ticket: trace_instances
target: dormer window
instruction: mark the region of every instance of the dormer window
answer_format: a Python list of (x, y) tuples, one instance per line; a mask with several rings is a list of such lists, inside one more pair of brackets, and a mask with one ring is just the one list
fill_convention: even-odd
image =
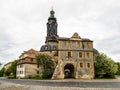
[(46, 50), (49, 48), (46, 46), (45, 49)]
[(72, 37), (72, 38), (81, 39), (81, 37), (77, 34), (79, 33), (74, 33)]
[(33, 62), (33, 58), (31, 58), (31, 62)]
[(53, 46), (53, 50), (56, 50), (56, 46)]

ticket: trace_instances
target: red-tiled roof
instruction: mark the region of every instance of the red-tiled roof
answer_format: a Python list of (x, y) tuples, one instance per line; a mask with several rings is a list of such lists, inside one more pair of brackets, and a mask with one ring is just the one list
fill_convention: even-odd
[(21, 64), (25, 63), (32, 64), (37, 64), (37, 60), (34, 58), (28, 57), (26, 57), (20, 60), (19, 61), (17, 64)]
[[(19, 62), (17, 63), (19, 64), (26, 63), (37, 64), (36, 56), (39, 54), (40, 54), (40, 52), (33, 49), (29, 49), (31, 50), (25, 51), (23, 52), (20, 57), (21, 57), (23, 58), (20, 58)], [(22, 56), (26, 55), (25, 54), (28, 56), (23, 57)]]

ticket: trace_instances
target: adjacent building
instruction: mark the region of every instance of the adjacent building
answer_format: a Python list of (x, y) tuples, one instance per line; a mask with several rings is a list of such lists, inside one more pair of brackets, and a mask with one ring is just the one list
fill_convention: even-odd
[[(42, 71), (42, 67), (39, 67), (37, 63), (36, 56), (40, 54), (43, 54), (42, 52), (32, 49), (31, 49), (27, 51), (25, 51), (19, 56), (19, 60), (17, 64), (17, 65), (16, 69), (17, 67), (16, 76), (18, 78), (29, 78), (34, 77), (39, 75), (40, 76)], [(50, 52), (44, 52), (44, 54), (46, 54), (50, 55), (49, 56), (53, 57), (52, 53)]]
[(5, 64), (3, 68), (6, 70), (11, 66), (12, 62), (8, 62), (10, 63)]
[(36, 54), (37, 56), (39, 53), (40, 52), (33, 49), (29, 49), (31, 50), (25, 51), (23, 52), (19, 58), (19, 62), (17, 64), (17, 68), (16, 77), (19, 78), (29, 78), (33, 77), (37, 75), (39, 75), (39, 70), (37, 66)]

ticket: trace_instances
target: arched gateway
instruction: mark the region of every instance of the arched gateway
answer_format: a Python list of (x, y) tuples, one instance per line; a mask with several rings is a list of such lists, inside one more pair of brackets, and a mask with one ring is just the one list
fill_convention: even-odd
[(74, 71), (75, 73), (74, 69), (75, 71), (73, 64), (66, 64), (64, 67), (64, 76), (65, 80), (67, 78), (74, 78)]

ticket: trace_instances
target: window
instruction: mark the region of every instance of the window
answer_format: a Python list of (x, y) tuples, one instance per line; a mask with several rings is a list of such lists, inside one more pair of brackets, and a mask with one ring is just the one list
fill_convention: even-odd
[(39, 74), (39, 71), (37, 71), (37, 74)]
[(23, 71), (21, 71), (21, 74), (23, 74)]
[(22, 66), (24, 65), (20, 65), (20, 68), (24, 67)]
[(87, 54), (87, 58), (90, 58), (90, 53), (89, 52), (85, 53)]
[(90, 48), (90, 43), (88, 41), (86, 44), (87, 48)]
[(72, 47), (72, 41), (70, 41), (70, 47)]
[(46, 46), (45, 49), (46, 50), (49, 48)]
[(39, 68), (39, 65), (37, 65), (37, 68)]
[(78, 47), (79, 43), (80, 42), (76, 41), (76, 47)]
[(68, 41), (66, 41), (66, 47), (68, 47)]
[(79, 58), (82, 58), (82, 52), (79, 52), (78, 55)]
[(31, 62), (33, 62), (33, 58), (31, 58)]
[(79, 46), (81, 49), (82, 45), (82, 42), (79, 42)]
[(84, 67), (83, 62), (80, 62), (80, 68), (83, 68)]
[(68, 58), (71, 57), (72, 57), (72, 55), (71, 51), (68, 51)]
[(91, 68), (91, 67), (90, 63), (87, 63), (87, 68)]

